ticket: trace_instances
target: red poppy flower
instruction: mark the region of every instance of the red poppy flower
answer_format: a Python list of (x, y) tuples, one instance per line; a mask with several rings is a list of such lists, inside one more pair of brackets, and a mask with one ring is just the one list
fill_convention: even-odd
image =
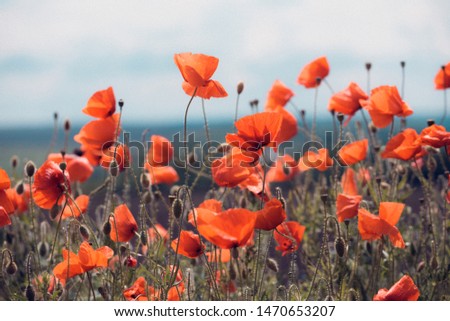
[(274, 198), (267, 202), (266, 202), (263, 209), (256, 212), (256, 219), (255, 228), (268, 231), (272, 230), (282, 223), (287, 217), (285, 211), (281, 202), (278, 199)]
[(125, 203), (116, 207), (114, 211), (114, 219), (110, 217), (111, 228), (110, 237), (114, 242), (127, 242), (133, 238), (138, 230), (138, 226), (132, 214)]
[(139, 277), (130, 288), (128, 288), (123, 291), (123, 295), (127, 301), (148, 301), (147, 293), (148, 294), (150, 294), (154, 291), (153, 287), (148, 286), (146, 281), (144, 277)]
[(152, 143), (148, 153), (147, 158), (149, 164), (154, 167), (163, 166), (167, 166), (172, 158), (174, 153), (173, 147), (170, 141), (166, 138), (162, 136), (156, 135), (152, 135), (150, 140)]
[(409, 275), (404, 275), (401, 279), (392, 286), (389, 290), (385, 288), (379, 290), (377, 294), (373, 297), (373, 301), (417, 301), (420, 295), (420, 291), (419, 290), (412, 279)]
[(297, 120), (294, 115), (281, 106), (271, 109), (265, 109), (271, 112), (280, 114), (282, 117), (282, 121), (278, 135), (274, 139), (277, 147), (282, 143), (289, 140), (297, 135), (298, 131)]
[(447, 132), (444, 126), (434, 124), (430, 126), (423, 129), (420, 135), (421, 140), (423, 144), (431, 146), (435, 148), (440, 148), (450, 144), (450, 132)]
[[(195, 208), (195, 212), (197, 223), (207, 224), (212, 217), (223, 211), (222, 206), (222, 202), (214, 199), (208, 199), (203, 201), (199, 206)], [(195, 226), (194, 213), (192, 209), (188, 215), (188, 219), (189, 223)]]
[(230, 261), (231, 259), (231, 251), (228, 249), (216, 249), (215, 251), (207, 252), (205, 253), (209, 262), (217, 262), (226, 263)]
[(343, 222), (348, 219), (350, 219), (358, 215), (358, 211), (359, 205), (362, 200), (362, 196), (358, 195), (341, 194), (338, 195), (336, 202), (336, 214), (339, 222)]
[[(257, 165), (249, 168), (251, 173), (249, 177), (237, 185), (242, 189), (250, 191), (252, 193), (256, 196), (260, 198), (265, 202), (268, 201), (271, 196), (269, 185), (269, 183), (266, 179), (265, 186), (263, 186), (263, 180), (264, 172), (262, 168), (261, 164), (257, 164)], [(264, 190), (264, 196), (263, 193), (263, 188)]]
[(375, 126), (379, 128), (387, 127), (393, 120), (393, 116), (405, 117), (414, 113), (402, 99), (396, 86), (380, 86), (372, 90), (370, 98), (367, 100), (361, 100), (360, 103), (369, 113)]
[(74, 218), (78, 217), (82, 214), (85, 214), (88, 208), (89, 202), (89, 196), (87, 195), (80, 195), (75, 199), (76, 207), (71, 200), (68, 203), (68, 204), (62, 213), (62, 219), (65, 219), (74, 217)]
[(293, 221), (288, 221), (290, 222), (285, 222), (279, 225), (274, 232), (274, 238), (278, 245), (277, 245), (275, 249), (282, 252), (282, 256), (291, 253), (295, 252), (298, 248), (303, 238), (305, 230), (305, 226), (303, 226), (297, 222)]
[(63, 262), (57, 264), (53, 270), (53, 274), (60, 280), (64, 286), (67, 280), (67, 279), (84, 273), (98, 267), (108, 267), (108, 261), (114, 254), (113, 250), (106, 246), (100, 248), (95, 251), (88, 242), (84, 241), (80, 246), (78, 255), (65, 249), (62, 250)]
[(161, 184), (166, 184), (171, 185), (179, 181), (179, 176), (177, 172), (174, 168), (170, 166), (154, 167), (151, 166), (147, 163), (145, 163), (145, 168), (147, 169), (148, 173), (148, 177), (150, 181), (150, 183), (154, 185)]
[(414, 129), (408, 128), (391, 138), (387, 143), (385, 148), (381, 155), (383, 159), (384, 158), (394, 158), (403, 160), (407, 161), (414, 157), (419, 157), (423, 155), (422, 150), (422, 142), (420, 137)]
[(233, 147), (226, 155), (220, 158), (213, 161), (211, 165), (212, 176), (215, 183), (219, 186), (230, 187), (234, 187), (249, 177), (252, 172), (249, 163), (253, 161), (253, 158), (247, 156), (238, 148)]
[(351, 195), (358, 195), (358, 191), (356, 183), (355, 174), (354, 170), (351, 168), (347, 168), (342, 176), (341, 180), (341, 184), (342, 188), (344, 194)]
[(316, 59), (304, 66), (299, 75), (297, 80), (298, 84), (302, 85), (307, 88), (315, 88), (317, 85), (317, 79), (324, 79), (328, 75), (330, 70), (328, 62), (325, 56), (323, 56)]
[(4, 169), (0, 168), (0, 190), (4, 190), (10, 188), (11, 183), (10, 180), (10, 179), (7, 173)]
[(387, 235), (394, 247), (403, 248), (406, 246), (399, 231), (395, 226), (399, 220), (405, 206), (404, 204), (392, 202), (381, 202), (379, 209), (379, 217), (368, 212), (366, 209), (360, 208), (358, 212), (358, 227), (362, 240), (375, 240), (380, 239), (382, 235)]
[(210, 79), (217, 68), (219, 61), (217, 58), (203, 54), (181, 53), (174, 55), (174, 60), (180, 71), (185, 81), (182, 86), (185, 93), (192, 96), (195, 90), (197, 89), (196, 96), (206, 99), (213, 97), (225, 97), (228, 95), (222, 85), (218, 81)]
[(119, 171), (123, 171), (126, 168), (130, 168), (131, 158), (130, 152), (128, 147), (122, 144), (118, 144), (117, 148), (113, 145), (109, 147), (104, 149), (100, 161), (100, 166), (108, 170), (110, 168), (111, 162), (115, 159), (116, 163), (119, 167)]
[(92, 174), (94, 170), (88, 159), (86, 157), (80, 156), (73, 154), (66, 154), (63, 159), (61, 153), (53, 153), (48, 155), (47, 160), (51, 160), (58, 164), (65, 161), (67, 165), (66, 169), (68, 172), (72, 182), (78, 182), (82, 183), (89, 179)]
[(6, 171), (0, 168), (0, 205), (7, 214), (12, 213), (13, 213), (15, 209), (12, 203), (5, 190), (8, 190), (10, 187), (10, 180), (8, 175)]
[(213, 244), (223, 249), (232, 249), (230, 248), (245, 246), (249, 240), (253, 235), (256, 219), (255, 213), (245, 209), (236, 208), (234, 209), (230, 209), (219, 213), (215, 215), (210, 213), (210, 214), (203, 222), (203, 219), (197, 221), (197, 228), (200, 234)]
[(51, 209), (56, 204), (61, 204), (65, 198), (64, 193), (71, 193), (69, 175), (67, 171), (63, 172), (55, 162), (47, 160), (36, 172), (34, 178), (34, 182), (32, 186), (34, 202), (40, 207), (46, 209)]
[(150, 227), (148, 230), (148, 234), (149, 240), (151, 242), (157, 241), (160, 236), (164, 241), (164, 242), (168, 240), (169, 239), (169, 235), (168, 232), (161, 224), (157, 223), (154, 227)]
[(112, 87), (106, 88), (108, 89), (98, 91), (92, 95), (88, 102), (86, 106), (82, 111), (86, 114), (95, 117), (104, 119), (114, 114), (116, 107), (116, 103), (114, 93)]
[(443, 66), (436, 75), (434, 81), (436, 90), (437, 89), (443, 89), (450, 88), (450, 62), (446, 64), (448, 65)]
[(0, 205), (3, 206), (2, 204), (7, 203), (7, 204), (11, 203), (12, 207), (11, 213), (19, 214), (23, 213), (28, 210), (28, 206), (30, 195), (30, 191), (29, 184), (23, 184), (24, 191), (20, 196), (17, 192), (15, 188), (10, 188), (5, 191), (7, 198), (4, 198), (4, 194), (2, 194), (3, 190), (0, 190)]
[(274, 166), (270, 168), (266, 175), (266, 181), (271, 183), (272, 182), (283, 182), (292, 180), (299, 171), (298, 164), (290, 155), (286, 154), (278, 157), (276, 161)]
[(350, 166), (355, 164), (365, 159), (367, 155), (368, 145), (368, 139), (363, 139), (343, 146), (339, 151), (338, 154), (342, 166)]
[(241, 150), (253, 153), (253, 156), (246, 154), (248, 156), (253, 157), (255, 161), (258, 159), (261, 153), (261, 149), (266, 146), (272, 147), (276, 150), (276, 145), (275, 140), (281, 128), (283, 117), (280, 113), (264, 112), (242, 117), (234, 123), (237, 130), (237, 134), (226, 134), (226, 142), (233, 146), (240, 148)]
[(7, 226), (7, 225), (11, 225), (11, 221), (7, 212), (3, 207), (4, 206), (0, 206), (0, 227)]
[(181, 230), (179, 238), (172, 240), (171, 246), (174, 251), (177, 251), (177, 244), (178, 246), (178, 253), (189, 258), (195, 258), (201, 255), (204, 251), (205, 245), (200, 242), (200, 236), (190, 231)]
[(298, 167), (300, 171), (305, 171), (314, 168), (320, 171), (325, 171), (333, 165), (333, 160), (329, 156), (328, 150), (325, 148), (321, 148), (316, 152), (308, 150), (299, 160)]
[(346, 122), (347, 124), (350, 119), (361, 107), (360, 100), (368, 100), (368, 95), (355, 83), (351, 81), (347, 88), (333, 95), (330, 99), (328, 107), (328, 110), (350, 116)]
[(267, 97), (267, 101), (265, 107), (266, 110), (271, 110), (275, 109), (280, 106), (284, 107), (294, 95), (294, 92), (283, 83), (279, 80), (276, 80), (269, 91)]

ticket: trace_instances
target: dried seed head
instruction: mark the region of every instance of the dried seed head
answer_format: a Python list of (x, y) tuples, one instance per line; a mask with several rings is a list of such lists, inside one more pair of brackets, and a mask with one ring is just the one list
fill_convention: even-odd
[(67, 163), (65, 162), (61, 162), (59, 165), (60, 169), (63, 171), (65, 171), (67, 167)]
[(150, 181), (148, 175), (146, 173), (142, 173), (140, 176), (140, 181), (141, 185), (144, 189), (148, 189), (150, 186)]
[(24, 191), (24, 185), (22, 181), (18, 182), (18, 183), (15, 188), (17, 193), (17, 194), (22, 195)]
[(172, 206), (172, 211), (174, 216), (178, 219), (181, 217), (183, 210), (183, 202), (178, 198), (177, 198), (173, 201)]
[(242, 81), (238, 83), (237, 88), (237, 94), (239, 95), (243, 92), (244, 88), (244, 84)]
[(366, 61), (365, 66), (366, 70), (369, 71), (371, 70), (372, 64), (373, 63), (367, 62)]
[(53, 220), (55, 220), (60, 213), (60, 208), (58, 204), (54, 204), (50, 210), (50, 218)]
[(26, 288), (25, 295), (28, 301), (34, 301), (35, 299), (35, 292), (34, 288), (30, 285), (29, 284)]
[(428, 119), (427, 121), (427, 125), (430, 126), (431, 126), (435, 124), (435, 121), (432, 119)]
[(118, 102), (119, 107), (122, 108), (124, 106), (124, 102), (121, 98)]
[(14, 275), (17, 271), (18, 269), (17, 265), (14, 261), (10, 261), (6, 268), (6, 272), (10, 275)]
[(66, 119), (64, 123), (64, 129), (67, 133), (69, 130), (70, 132), (71, 124), (69, 119)]
[(33, 177), (33, 176), (35, 172), (36, 168), (35, 164), (31, 161), (28, 161), (25, 166), (25, 173), (27, 177)]
[(235, 259), (238, 259), (239, 255), (239, 251), (237, 247), (233, 247), (231, 250), (232, 257)]
[(335, 239), (335, 245), (336, 253), (337, 253), (339, 257), (343, 257), (345, 254), (346, 247), (345, 240), (341, 237), (339, 237)]
[(146, 246), (148, 244), (148, 240), (147, 233), (146, 231), (142, 231), (140, 234), (140, 238), (142, 245)]
[(118, 176), (119, 172), (119, 167), (116, 161), (117, 160), (112, 160), (109, 167), (109, 171), (111, 175), (111, 176), (116, 177)]
[(19, 164), (19, 160), (18, 156), (14, 155), (13, 155), (10, 160), (11, 167), (14, 169), (17, 168), (18, 164)]
[(103, 224), (102, 230), (105, 235), (109, 235), (111, 232), (112, 227), (110, 222), (109, 219)]
[(229, 268), (229, 275), (231, 280), (235, 280), (237, 276), (237, 274), (233, 264), (230, 263)]
[(80, 225), (79, 228), (80, 235), (81, 235), (84, 241), (88, 241), (90, 237), (90, 233), (86, 226), (84, 225)]
[(336, 117), (337, 117), (337, 119), (342, 125), (342, 123), (344, 119), (344, 114), (343, 114), (339, 112)]
[(277, 261), (272, 258), (268, 258), (266, 261), (266, 264), (269, 269), (277, 273), (279, 271), (279, 267)]

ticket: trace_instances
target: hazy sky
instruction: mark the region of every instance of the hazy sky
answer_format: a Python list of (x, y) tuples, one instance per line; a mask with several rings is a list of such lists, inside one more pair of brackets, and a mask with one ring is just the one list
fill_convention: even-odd
[[(264, 103), (267, 92), (274, 80), (280, 79), (297, 93), (293, 100), (300, 107), (310, 111), (313, 103), (313, 90), (306, 90), (295, 83), (298, 74), (304, 64), (321, 55), (326, 55), (331, 65), (331, 70), (328, 80), (335, 90), (341, 90), (352, 80), (366, 88), (365, 61), (373, 62), (371, 85), (400, 85), (401, 77), (400, 60), (406, 61), (406, 84), (405, 99), (417, 112), (434, 109), (440, 114), (443, 102), (442, 92), (434, 90), (433, 79), (441, 65), (450, 61), (450, 1), (411, 0), (407, 1), (377, 0), (366, 1), (348, 0), (324, 1), (311, 0), (299, 1), (186, 1), (135, 1), (93, 0), (49, 1), (0, 0), (0, 106), (2, 126), (9, 126), (50, 123), (54, 111), (58, 111), (62, 117), (82, 124), (90, 118), (80, 112), (89, 98), (96, 91), (113, 85), (117, 98), (125, 101), (124, 122), (138, 121), (150, 125), (167, 121), (182, 122), (184, 108), (189, 99), (181, 89), (182, 78), (173, 61), (173, 53), (191, 51), (213, 55), (221, 60), (213, 78), (219, 80), (229, 92), (229, 98), (206, 101), (207, 115), (213, 119), (233, 120), (236, 95), (235, 86), (241, 80), (245, 82), (245, 88), (241, 101), (241, 115), (249, 112), (248, 101), (257, 97)], [(330, 92), (325, 86), (319, 90), (319, 109), (325, 111)], [(200, 100), (196, 99), (189, 120), (201, 119)]]

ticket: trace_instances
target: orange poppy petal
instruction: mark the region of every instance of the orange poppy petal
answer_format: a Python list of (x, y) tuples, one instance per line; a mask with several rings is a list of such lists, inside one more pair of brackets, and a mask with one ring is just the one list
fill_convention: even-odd
[(287, 217), (284, 209), (281, 202), (278, 199), (274, 198), (267, 202), (266, 202), (263, 209), (256, 212), (256, 219), (255, 228), (264, 230), (269, 231), (275, 228), (284, 221)]
[(0, 227), (7, 226), (7, 225), (11, 225), (11, 221), (7, 212), (1, 205), (0, 207)]
[(86, 107), (82, 111), (86, 114), (98, 118), (106, 118), (110, 116), (115, 113), (116, 107), (116, 103), (114, 93), (112, 87), (110, 87), (105, 90), (97, 91), (88, 101)]
[(4, 169), (0, 168), (0, 190), (4, 190), (10, 188), (10, 179), (7, 173)]
[(325, 56), (323, 56), (316, 59), (304, 66), (299, 75), (297, 80), (298, 84), (302, 85), (307, 88), (315, 88), (317, 85), (317, 78), (324, 79), (328, 75), (330, 70), (328, 62)]
[(368, 145), (368, 139), (363, 139), (346, 145), (341, 148), (338, 153), (341, 163), (341, 165), (350, 166), (355, 164), (365, 159), (367, 155)]
[(194, 232), (182, 230), (178, 238), (172, 241), (171, 246), (174, 251), (177, 251), (178, 247), (178, 253), (189, 258), (195, 258), (201, 255), (204, 251), (205, 245), (201, 243), (198, 235), (193, 233)]
[(8, 196), (6, 191), (4, 190), (0, 190), (0, 205), (8, 214), (13, 213), (15, 209), (13, 204)]
[(401, 203), (393, 202), (380, 202), (379, 209), (379, 217), (391, 225), (394, 226), (397, 224), (403, 211), (405, 207), (405, 204)]
[(376, 295), (373, 298), (374, 301), (417, 301), (420, 295), (420, 291), (419, 290), (412, 279), (409, 275), (405, 275), (389, 289), (380, 289)]
[(116, 207), (114, 211), (114, 218), (110, 218), (111, 227), (110, 238), (115, 242), (127, 242), (133, 238), (138, 230), (137, 224), (132, 214), (125, 203)]
[(343, 222), (348, 219), (350, 219), (358, 215), (359, 205), (363, 197), (359, 195), (354, 195), (338, 194), (336, 202), (336, 213), (339, 222)]

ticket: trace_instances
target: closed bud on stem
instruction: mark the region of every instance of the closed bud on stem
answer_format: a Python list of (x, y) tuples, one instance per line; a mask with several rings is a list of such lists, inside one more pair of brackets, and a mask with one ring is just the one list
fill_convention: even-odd
[(140, 234), (140, 238), (142, 245), (146, 246), (148, 244), (148, 240), (147, 233), (146, 231), (142, 231)]
[(340, 113), (338, 113), (337, 116), (336, 115), (338, 121), (342, 124), (342, 123), (344, 119), (344, 114)]
[(366, 64), (365, 62), (365, 67), (367, 71), (370, 71), (372, 66), (373, 65), (369, 62), (367, 62)]
[(6, 268), (6, 272), (10, 275), (14, 275), (17, 271), (18, 269), (17, 265), (14, 261), (10, 261)]
[(323, 194), (320, 195), (320, 197), (323, 203), (327, 203), (328, 198), (328, 194), (323, 193)]
[(36, 169), (35, 165), (32, 161), (28, 161), (25, 166), (25, 173), (27, 177), (33, 177), (34, 174)]
[(104, 287), (100, 287), (99, 286), (98, 291), (104, 300), (107, 301), (109, 300), (107, 289)]
[(239, 251), (237, 247), (233, 247), (231, 250), (231, 254), (233, 258), (234, 259), (238, 259), (239, 255)]
[(39, 242), (37, 248), (38, 248), (38, 252), (41, 257), (44, 258), (46, 257), (49, 251), (49, 247), (48, 243), (44, 241), (45, 242)]
[(336, 253), (337, 253), (339, 257), (343, 257), (345, 254), (346, 247), (345, 240), (341, 237), (339, 237), (335, 239), (335, 245)]
[(70, 132), (71, 124), (69, 119), (66, 119), (64, 123), (64, 129), (67, 133), (69, 130)]
[(174, 216), (178, 219), (181, 217), (183, 210), (183, 203), (180, 198), (175, 198), (175, 199), (172, 204), (172, 211)]
[(428, 119), (427, 121), (427, 125), (430, 126), (431, 126), (435, 124), (435, 121), (432, 119)]
[(271, 270), (277, 273), (279, 271), (279, 267), (277, 261), (272, 258), (268, 258), (266, 261), (266, 266)]
[(403, 69), (405, 66), (405, 61), (401, 61), (400, 64)]
[(24, 186), (22, 181), (20, 181), (16, 186), (16, 190), (17, 194), (22, 195), (24, 191)]
[(28, 301), (34, 301), (35, 299), (35, 291), (33, 287), (29, 284), (26, 288), (25, 294)]
[(112, 227), (110, 222), (109, 219), (103, 224), (102, 229), (102, 230), (105, 235), (109, 235), (111, 232)]
[(244, 88), (244, 84), (242, 81), (238, 83), (237, 88), (237, 94), (239, 95), (243, 92)]
[(142, 173), (140, 177), (140, 181), (141, 185), (144, 189), (148, 189), (150, 185), (150, 181), (147, 174), (143, 173)]
[(19, 160), (18, 156), (14, 155), (13, 155), (10, 160), (11, 166), (13, 169), (17, 168), (19, 161)]
[(145, 204), (147, 204), (151, 203), (153, 198), (152, 199), (152, 195), (149, 191), (145, 191), (147, 192), (144, 192), (143, 196), (143, 200)]
[(422, 262), (418, 262), (420, 263), (418, 264), (416, 269), (419, 274), (423, 269), (424, 269), (426, 265), (424, 261), (420, 261)]
[(124, 102), (121, 98), (118, 102), (119, 107), (122, 108), (124, 106)]
[(90, 237), (90, 233), (86, 226), (84, 225), (80, 225), (79, 230), (80, 234), (82, 237), (84, 241), (88, 241)]
[(65, 162), (61, 162), (59, 165), (60, 169), (63, 171), (65, 171), (67, 167), (67, 163)]
[(56, 112), (54, 112), (53, 117), (55, 121), (58, 119), (58, 113)]

